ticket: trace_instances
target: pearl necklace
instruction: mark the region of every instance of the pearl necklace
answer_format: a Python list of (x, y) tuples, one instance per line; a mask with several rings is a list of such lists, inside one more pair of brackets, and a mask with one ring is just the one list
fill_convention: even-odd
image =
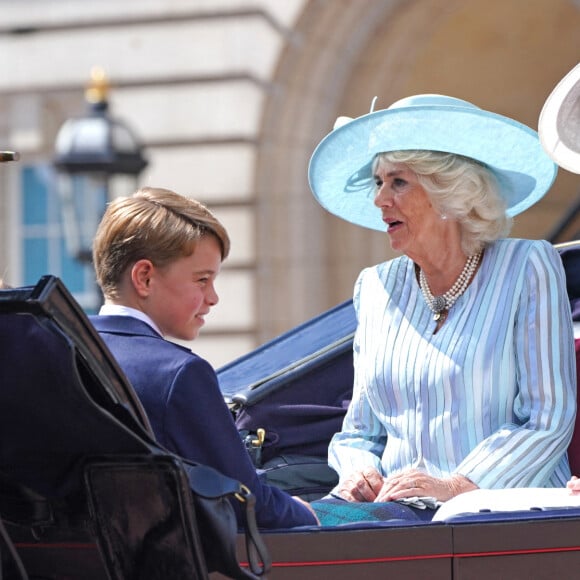
[(443, 312), (449, 310), (466, 290), (478, 265), (482, 255), (482, 249), (480, 251), (469, 256), (461, 273), (451, 288), (441, 296), (433, 296), (425, 276), (423, 269), (420, 269), (419, 278), (420, 287), (427, 305), (433, 313), (433, 320), (438, 321), (441, 317)]

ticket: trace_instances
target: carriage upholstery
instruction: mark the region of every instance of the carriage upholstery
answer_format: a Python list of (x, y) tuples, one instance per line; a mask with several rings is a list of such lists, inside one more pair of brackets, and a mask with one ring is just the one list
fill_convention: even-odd
[[(571, 308), (574, 324), (580, 326), (580, 242), (575, 241), (558, 245), (557, 247), (561, 256), (566, 274), (567, 290)], [(574, 432), (568, 450), (568, 457), (572, 473), (580, 477), (580, 413), (577, 412)], [(577, 390), (578, 409), (580, 407), (580, 331), (575, 329), (576, 372), (578, 392)]]

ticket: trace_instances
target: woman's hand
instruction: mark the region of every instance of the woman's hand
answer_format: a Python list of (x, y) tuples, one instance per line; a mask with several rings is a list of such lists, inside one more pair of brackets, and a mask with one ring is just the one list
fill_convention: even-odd
[(566, 486), (568, 490), (571, 495), (580, 495), (580, 480), (577, 476), (572, 476), (572, 478), (568, 481)]
[[(460, 475), (454, 475), (449, 478), (436, 478), (416, 469), (413, 469), (385, 478), (382, 488), (376, 497), (375, 502), (381, 502), (394, 501), (399, 499), (418, 496), (423, 497), (432, 497), (441, 501), (446, 501), (464, 492), (477, 489), (476, 485), (468, 479)], [(580, 494), (580, 481), (578, 488)]]
[(351, 502), (373, 502), (383, 487), (383, 476), (374, 468), (370, 467), (360, 471), (355, 472), (346, 479), (342, 481), (340, 486), (336, 492), (344, 499)]

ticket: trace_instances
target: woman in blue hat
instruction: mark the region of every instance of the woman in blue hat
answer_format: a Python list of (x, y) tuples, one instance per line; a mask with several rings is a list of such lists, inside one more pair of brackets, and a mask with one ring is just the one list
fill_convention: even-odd
[(564, 485), (571, 475), (565, 452), (572, 433), (576, 406), (575, 373), (572, 324), (561, 258), (549, 242), (507, 238), (513, 217), (528, 208), (547, 192), (556, 176), (556, 167), (543, 150), (535, 131), (513, 120), (475, 107), (472, 103), (440, 95), (420, 95), (397, 102), (390, 107), (341, 124), (318, 145), (311, 159), (309, 178), (313, 194), (325, 209), (354, 224), (385, 232), (400, 257), (362, 270), (354, 289), (354, 304), (358, 319), (354, 348), (355, 380), (352, 400), (341, 431), (330, 441), (329, 462), (341, 479), (331, 495), (352, 502), (401, 502), (425, 508), (422, 518), (430, 518), (438, 503), (475, 488), (548, 487)]

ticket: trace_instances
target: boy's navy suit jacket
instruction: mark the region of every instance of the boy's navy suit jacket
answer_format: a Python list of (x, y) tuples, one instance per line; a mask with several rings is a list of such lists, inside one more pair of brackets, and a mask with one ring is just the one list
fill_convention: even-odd
[(245, 448), (218, 385), (216, 373), (209, 363), (186, 348), (166, 340), (144, 322), (129, 316), (90, 316), (92, 322), (131, 383), (147, 414), (157, 439), (162, 446), (182, 457), (194, 462), (208, 465), (246, 485), (256, 497), (256, 513), (258, 525), (264, 528), (279, 528), (317, 524), (309, 511), (284, 492), (261, 481)]

